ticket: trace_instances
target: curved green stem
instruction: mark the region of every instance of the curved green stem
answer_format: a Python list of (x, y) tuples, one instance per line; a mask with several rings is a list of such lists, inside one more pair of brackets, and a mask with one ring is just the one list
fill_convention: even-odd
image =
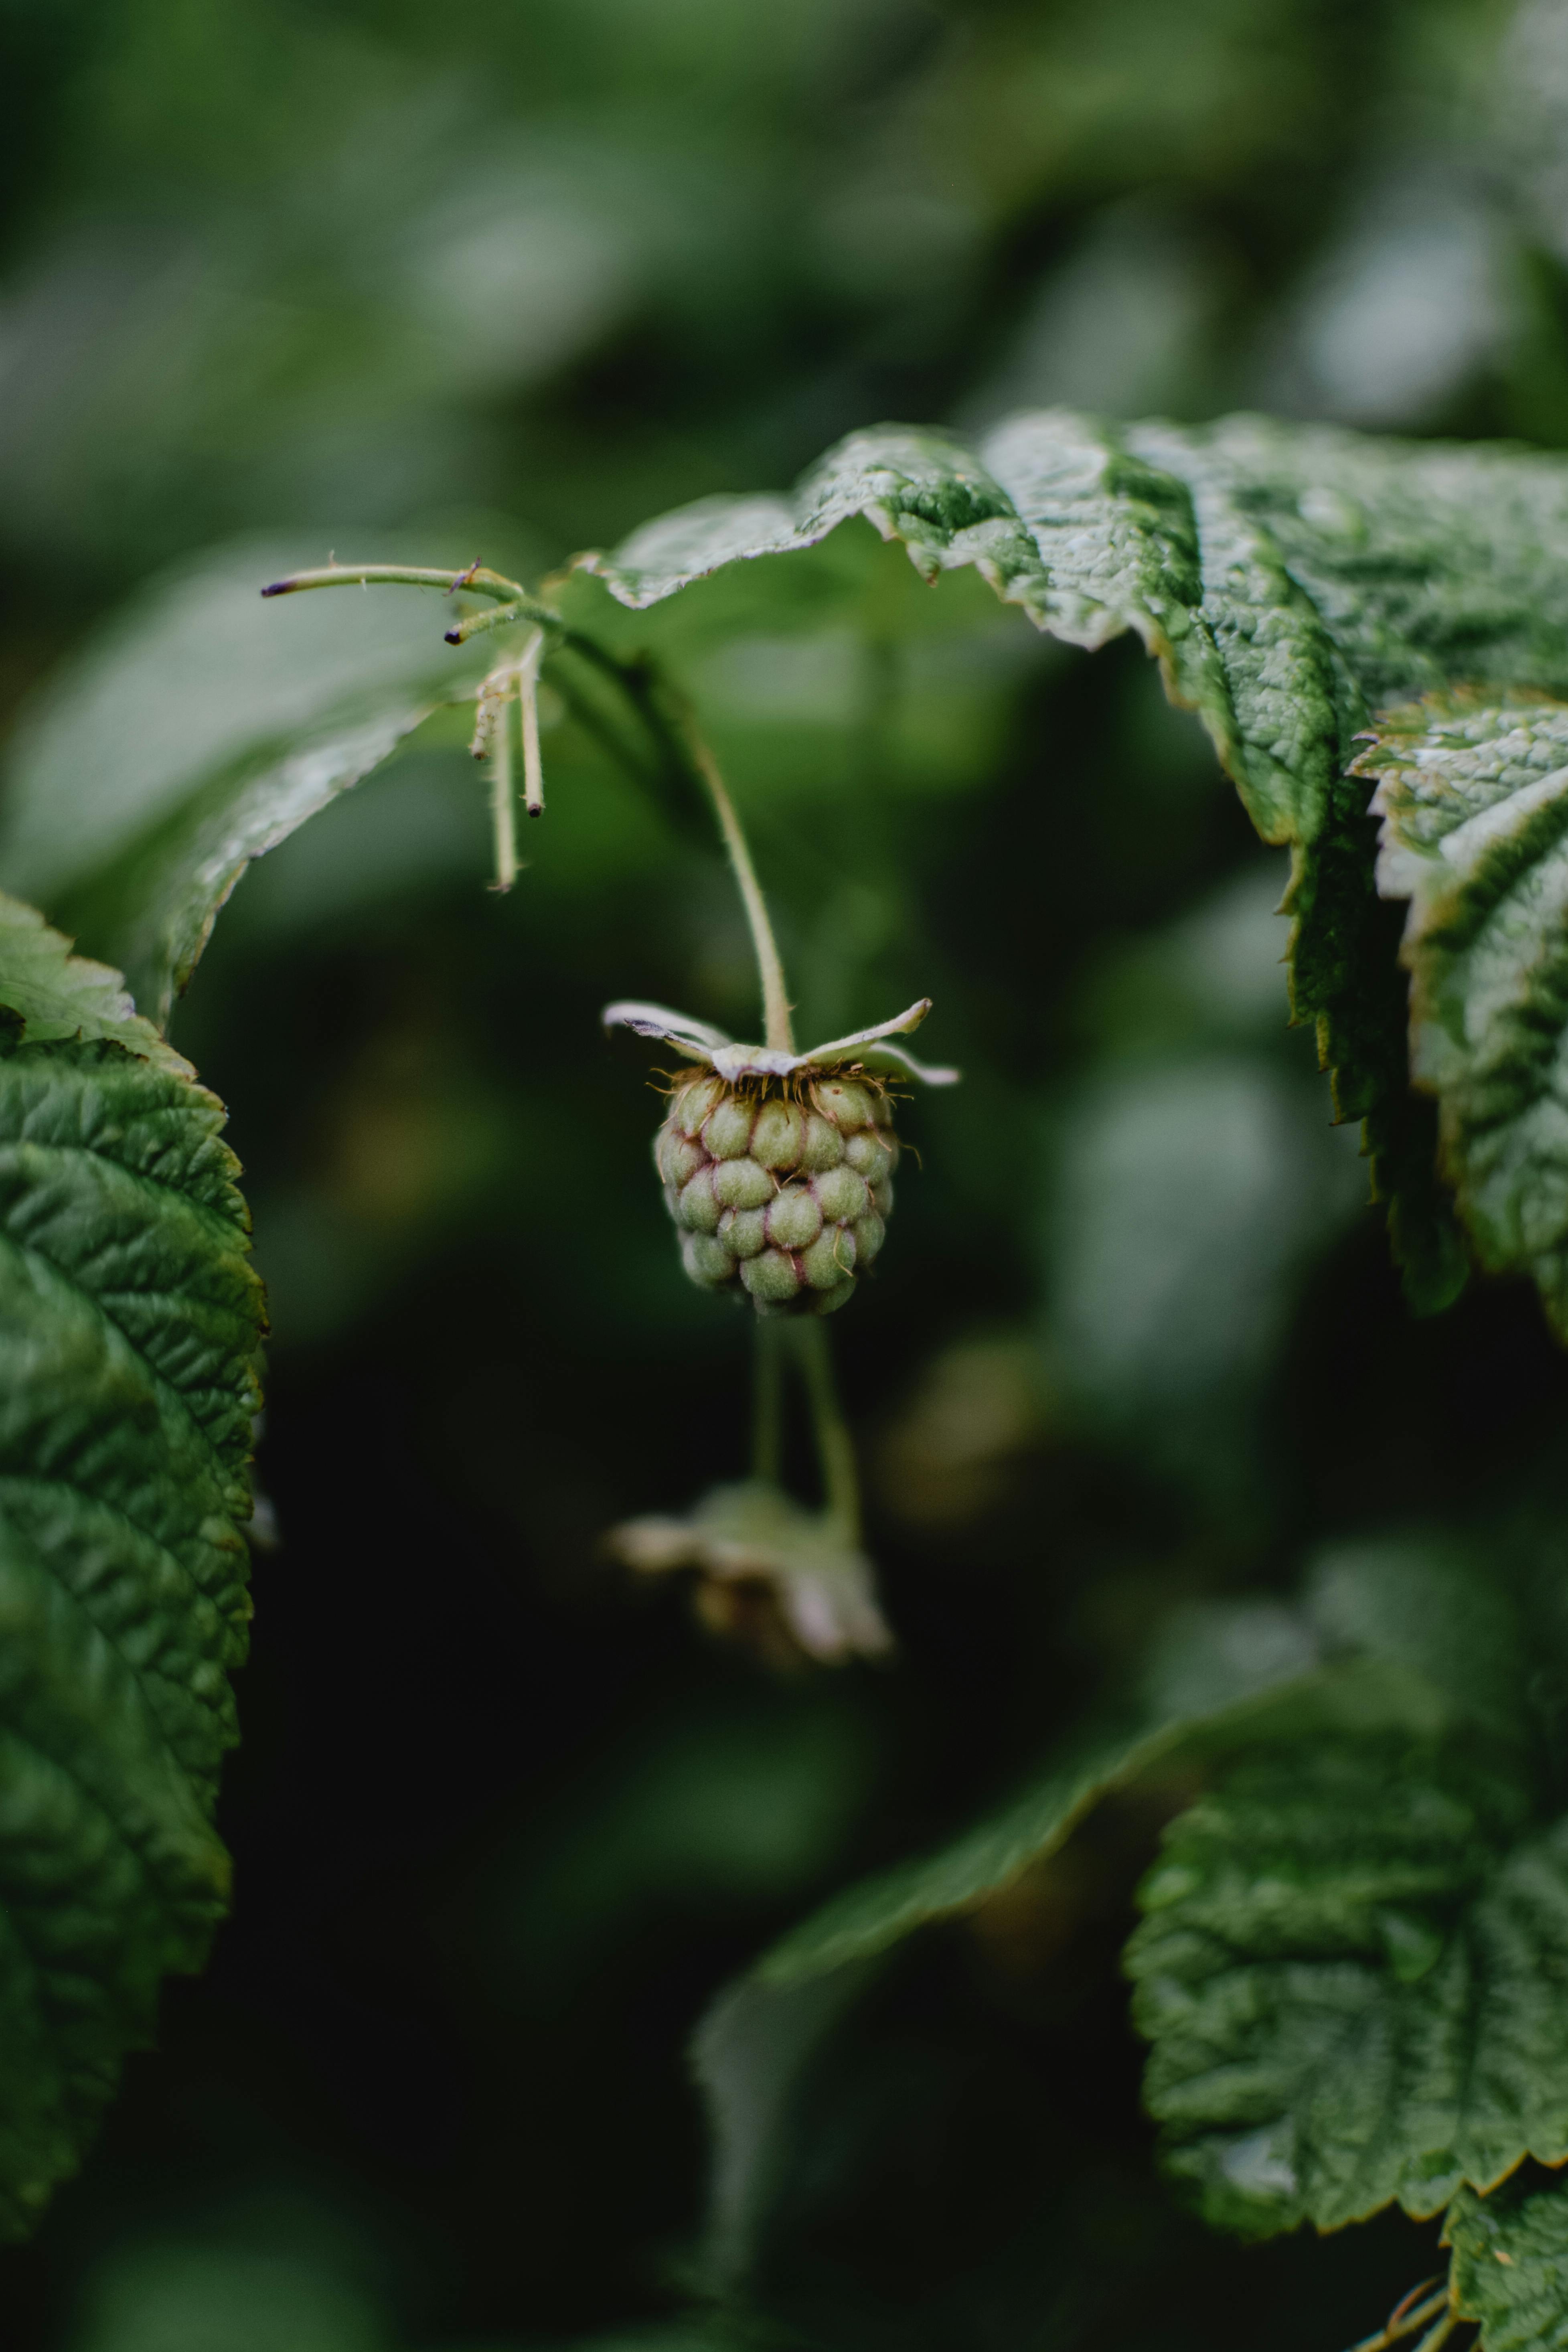
[(742, 824), (710, 752), (689, 726), (683, 729), (691, 759), (710, 795), (747, 918), (762, 989), (765, 1045), (793, 1054), (795, 1048), (782, 961)]
[(531, 621), (537, 626), (549, 610), (528, 600), (516, 599), (468, 615), (445, 632), (445, 642), (456, 646), (465, 645), (474, 637), (497, 628), (511, 625), (521, 621)]
[(565, 632), (562, 643), (610, 677), (651, 740), (661, 764), (697, 786), (716, 817), (746, 916), (761, 983), (765, 1044), (793, 1053), (795, 1049), (790, 1006), (781, 958), (742, 823), (710, 751), (697, 731), (688, 709), (647, 656), (625, 663), (580, 632)]
[[(447, 642), (460, 645), (482, 631), (528, 621), (554, 640), (556, 648), (577, 656), (612, 683), (651, 741), (661, 770), (675, 773), (707, 800), (717, 821), (746, 914), (762, 989), (765, 1044), (787, 1052), (795, 1050), (784, 969), (742, 824), (710, 753), (657, 669), (647, 659), (622, 660), (595, 639), (571, 627), (558, 611), (529, 595), (521, 584), (478, 564), (455, 573), (442, 569), (383, 564), (345, 565), (331, 564), (273, 582), (260, 592), (265, 598), (343, 585), (405, 584), (487, 596), (496, 601), (494, 610), (469, 615), (446, 632)], [(617, 739), (601, 725), (595, 730), (639, 782), (646, 782)]]
[[(475, 566), (455, 572), (446, 569), (384, 564), (343, 565), (333, 563), (291, 574), (263, 588), (260, 594), (268, 598), (324, 587), (343, 585), (406, 584), (437, 588), (446, 593), (469, 593), (526, 605), (535, 604), (522, 585), (484, 567)], [(559, 616), (551, 614), (550, 620), (559, 622)]]
[(1443, 2325), (1443, 2315), (1451, 2309), (1451, 2288), (1446, 2281), (1434, 2294), (1426, 2292), (1436, 2283), (1430, 2277), (1401, 2299), (1383, 2328), (1357, 2343), (1351, 2352), (1388, 2352), (1398, 2339), (1423, 2330), (1435, 2319), (1445, 2336), (1449, 2328)]
[(842, 1412), (833, 1370), (828, 1333), (821, 1319), (811, 1318), (789, 1324), (808, 1402), (821, 1474), (826, 1511), (837, 1523), (847, 1545), (858, 1548), (862, 1533), (859, 1486), (853, 1441)]

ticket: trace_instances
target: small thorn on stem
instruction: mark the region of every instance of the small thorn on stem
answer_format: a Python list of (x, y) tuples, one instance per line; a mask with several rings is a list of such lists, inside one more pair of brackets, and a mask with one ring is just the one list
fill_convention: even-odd
[(1397, 2330), (1405, 2325), (1414, 2305), (1430, 2294), (1432, 2289), (1440, 2284), (1439, 2277), (1435, 2274), (1419, 2283), (1406, 2293), (1391, 2313), (1385, 2324), (1384, 2333)]
[(463, 646), (475, 636), (498, 627), (507, 626), (526, 616), (525, 606), (520, 600), (513, 600), (468, 615), (444, 633), (446, 643)]
[(1382, 2328), (1352, 2347), (1351, 2352), (1388, 2352), (1400, 2338), (1418, 2332), (1436, 2321), (1415, 2352), (1436, 2352), (1459, 2320), (1452, 2311), (1448, 2288), (1435, 2277), (1425, 2280), (1408, 2292), (1395, 2306)]
[(477, 696), (475, 726), (468, 748), (473, 759), (482, 760), (489, 750), (498, 718), (502, 716), (513, 685), (510, 664), (501, 664), (491, 671), (483, 681)]
[(458, 572), (452, 580), (448, 593), (455, 593), (470, 583), (481, 567), (480, 559), (475, 559), (466, 569)]

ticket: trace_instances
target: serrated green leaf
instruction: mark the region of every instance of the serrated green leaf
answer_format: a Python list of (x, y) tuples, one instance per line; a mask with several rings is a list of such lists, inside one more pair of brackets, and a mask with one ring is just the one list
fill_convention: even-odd
[(1510, 2180), (1484, 2200), (1467, 2188), (1457, 2195), (1445, 2221), (1444, 2240), (1452, 2249), (1449, 2291), (1459, 2316), (1479, 2323), (1481, 2352), (1562, 2352), (1568, 2344), (1568, 2196), (1563, 2184)]
[(1432, 1106), (1410, 1091), (1394, 924), (1374, 890), (1372, 839), (1360, 783), (1345, 771), (1372, 710), (1423, 691), (1469, 681), (1568, 689), (1568, 464), (1510, 450), (1405, 445), (1243, 417), (1203, 428), (1120, 427), (1057, 410), (1011, 420), (970, 453), (943, 435), (891, 427), (850, 436), (785, 499), (709, 499), (645, 527), (611, 555), (585, 558), (624, 603), (642, 607), (734, 561), (812, 544), (854, 513), (903, 541), (925, 575), (970, 563), (1051, 634), (1090, 647), (1130, 627), (1160, 659), (1172, 692), (1199, 713), (1264, 839), (1292, 846), (1292, 999), (1298, 1017), (1315, 1022), (1341, 1117), (1361, 1118), (1413, 1302), (1427, 1310), (1447, 1303), (1465, 1279), (1465, 1249), (1436, 1174)]
[(236, 1736), (227, 1672), (243, 1657), (248, 1607), (244, 1536), (261, 1307), (220, 1106), (129, 1006), (115, 975), (81, 962), (28, 910), (0, 901), (0, 1007), (9, 1015), (0, 1055), (0, 2236), (23, 2235), (58, 2180), (75, 2168), (127, 2050), (150, 2040), (161, 1976), (199, 1966), (227, 1892), (227, 1859), (210, 1825), (222, 1756)]
[(118, 971), (67, 953), (67, 944), (35, 908), (0, 896), (0, 1010), (14, 1038), (24, 1034), (31, 1045), (63, 1039), (106, 1040), (124, 1046), (131, 1054), (183, 1076), (191, 1076), (190, 1066), (169, 1046), (151, 1023), (138, 1013)]
[(1385, 896), (1410, 901), (1401, 955), (1411, 974), (1412, 1075), (1437, 1098), (1444, 1165), (1482, 1263), (1493, 1271), (1530, 1271), (1560, 1332), (1568, 1333), (1568, 1130), (1558, 1076), (1568, 1038), (1568, 945), (1562, 917), (1568, 880), (1568, 705), (1522, 692), (1497, 698), (1474, 691), (1438, 694), (1383, 715), (1354, 771), (1378, 780), (1373, 805), (1384, 820), (1378, 880)]
[(1458, 1748), (1364, 1740), (1313, 1745), (1247, 1764), (1180, 1817), (1140, 1894), (1145, 1917), (1127, 1948), (1136, 2021), (1153, 2043), (1146, 2086), (1149, 2107), (1163, 2126), (1167, 2165), (1215, 2224), (1258, 2235), (1310, 2221), (1324, 2230), (1362, 2219), (1394, 2200), (1420, 2219), (1442, 2210), (1462, 2184), (1490, 2189), (1529, 2154), (1549, 2163), (1568, 2158), (1568, 2012), (1562, 1997), (1563, 1954), (1568, 1936), (1568, 1822), (1536, 1827), (1526, 1773)]
[(1395, 1662), (1438, 1693), (1451, 1722), (1478, 1727), (1506, 1746), (1530, 1740), (1533, 1726), (1526, 1704), (1532, 1667), (1546, 1652), (1561, 1649), (1561, 1635), (1524, 1613), (1499, 1561), (1479, 1557), (1462, 1544), (1428, 1535), (1335, 1546), (1319, 1557), (1306, 1580), (1305, 1611), (1326, 1653)]
[(1568, 1910), (1568, 1822), (1556, 1818), (1548, 1685), (1563, 1645), (1551, 1595), (1500, 1558), (1469, 1559), (1459, 1547), (1413, 1543), (1339, 1551), (1321, 1562), (1308, 1592), (1310, 1618), (1330, 1647), (1400, 1659), (1444, 1698), (1447, 1721), (1432, 1736), (1361, 1730), (1268, 1749), (1241, 1762), (1175, 1822), (1139, 1896), (1145, 1916), (1127, 1948), (1136, 2021), (1152, 2043), (1146, 2086), (1169, 2166), (1212, 2222), (1256, 2236), (1309, 2221), (1333, 2229), (1395, 2200), (1418, 2218), (1438, 2211), (1465, 2182), (1488, 2190), (1530, 2154), (1552, 2163), (1568, 2158), (1568, 2013), (1561, 1997)]
[(917, 1928), (963, 1913), (1058, 1848), (1105, 1795), (1180, 1766), (1207, 1734), (1219, 1743), (1257, 1727), (1273, 1700), (1321, 1681), (1319, 1650), (1310, 1629), (1293, 1614), (1262, 1603), (1193, 1615), (1157, 1653), (1145, 1690), (1117, 1721), (1094, 1727), (1018, 1800), (937, 1853), (903, 1864), (848, 1890), (792, 1932), (716, 2000), (692, 2040), (692, 2065), (705, 2098), (715, 2147), (707, 2259), (721, 2284), (744, 2275), (774, 2176), (781, 2141), (801, 2082), (826, 2032), (875, 1974), (881, 1957)]
[(482, 656), (447, 648), (432, 601), (348, 593), (264, 604), (258, 592), (300, 552), (252, 542), (220, 551), (147, 592), (78, 656), (19, 730), (0, 819), (0, 878), (124, 971), (141, 1007), (162, 1026), (205, 947), (214, 919), (248, 864), (381, 764), (441, 701), (469, 691)]
[(968, 1913), (1029, 1868), (1047, 1862), (1096, 1805), (1113, 1793), (1190, 1788), (1193, 1776), (1238, 1755), (1309, 1737), (1343, 1738), (1390, 1728), (1429, 1738), (1446, 1724), (1490, 1722), (1518, 1700), (1519, 1632), (1510, 1598), (1438, 1547), (1410, 1541), (1331, 1553), (1319, 1564), (1299, 1609), (1256, 1601), (1181, 1612), (1154, 1647), (1140, 1686), (1119, 1716), (1085, 1732), (1020, 1798), (939, 1852), (894, 1867), (838, 1895), (779, 1942), (714, 2004), (693, 2042), (693, 2064), (707, 2098), (716, 2146), (709, 2257), (720, 2280), (743, 2274), (797, 2085), (830, 2025), (875, 1974), (879, 1959), (916, 1929)]
[(1430, 1730), (1448, 1717), (1493, 1722), (1518, 1706), (1521, 1642), (1509, 1595), (1479, 1580), (1469, 1564), (1428, 1543), (1410, 1540), (1334, 1551), (1317, 1564), (1299, 1609), (1262, 1602), (1219, 1605), (1178, 1613), (1152, 1651), (1133, 1703), (1114, 1722), (1094, 1728), (1016, 1801), (935, 1854), (894, 1868), (837, 1897), (777, 1944), (757, 1967), (760, 1979), (783, 1984), (874, 1955), (924, 1923), (963, 1911), (1055, 1850), (1103, 1796), (1247, 1748), (1294, 1738), (1308, 1726), (1333, 1736), (1394, 1724)]
[(940, 430), (885, 426), (850, 435), (806, 475), (790, 498), (706, 499), (640, 528), (611, 554), (580, 558), (626, 604), (642, 609), (731, 562), (811, 547), (850, 517), (863, 515), (886, 537), (900, 541), (925, 578), (973, 564), (1005, 601), (1019, 604), (1038, 625), (1068, 642), (1093, 648), (1132, 626), (1152, 648), (1181, 662), (1182, 680), (1201, 695), (1207, 670), (1213, 694), (1224, 692), (1210, 647), (1201, 636), (1189, 647), (1185, 613), (1197, 595), (1196, 546), (1186, 500), (1179, 487), (1126, 453), (1104, 424), (1064, 412), (1015, 420), (970, 454)]
[[(963, 1912), (1055, 1851), (1095, 1804), (1114, 1790), (1133, 1787), (1165, 1768), (1178, 1769), (1195, 1746), (1265, 1736), (1284, 1692), (1314, 1684), (1310, 1709), (1320, 1696), (1310, 1633), (1282, 1612), (1262, 1605), (1205, 1621), (1194, 1643), (1213, 1643), (1220, 1671), (1195, 1706), (1181, 1686), (1163, 1711), (1132, 1712), (1076, 1743), (1068, 1756), (1019, 1799), (935, 1854), (898, 1866), (838, 1897), (773, 1948), (758, 1966), (759, 1979), (783, 1987), (877, 1955), (923, 1925)], [(1227, 1634), (1242, 1653), (1256, 1642), (1263, 1664), (1256, 1677), (1227, 1675), (1223, 1663)], [(1348, 1700), (1352, 1715), (1378, 1699), (1356, 1686)], [(1321, 1684), (1323, 1704), (1332, 1713), (1331, 1675)]]

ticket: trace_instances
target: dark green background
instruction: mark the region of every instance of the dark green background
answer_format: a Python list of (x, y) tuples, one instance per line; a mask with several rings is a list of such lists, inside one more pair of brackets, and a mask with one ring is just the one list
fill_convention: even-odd
[[(564, 728), (545, 735), (552, 805), (512, 898), (488, 897), (482, 793), (459, 747), (425, 740), (243, 885), (174, 1034), (231, 1106), (276, 1322), (263, 1474), (284, 1540), (257, 1561), (257, 1638), (224, 1811), (239, 1899), (207, 1979), (171, 1990), (161, 2053), (136, 2060), (98, 2154), (0, 2284), (8, 2342), (89, 2352), (365, 2352), (376, 2345), (543, 2344), (679, 2307), (700, 2223), (704, 2145), (681, 2046), (712, 1990), (821, 1891), (955, 1824), (1047, 1748), (1173, 1600), (1289, 1583), (1315, 1543), (1551, 1490), (1539, 1459), (1568, 1383), (1523, 1287), (1477, 1290), (1441, 1325), (1410, 1325), (1301, 1035), (1288, 1034), (1267, 909), (1279, 885), (1198, 734), (1125, 643), (1092, 659), (1044, 646), (968, 579), (928, 592), (858, 524), (840, 545), (667, 628), (752, 822), (808, 1036), (937, 997), (929, 1049), (969, 1072), (962, 1096), (910, 1106), (910, 1169), (879, 1278), (835, 1327), (900, 1663), (783, 1686), (696, 1634), (676, 1593), (631, 1592), (598, 1547), (617, 1517), (683, 1504), (744, 1459), (746, 1327), (681, 1283), (647, 1160), (646, 1057), (599, 1042), (598, 1005), (631, 992), (745, 1024), (744, 940), (717, 859), (630, 800)], [(888, 415), (973, 425), (1037, 402), (1196, 418), (1241, 404), (1393, 430), (1568, 442), (1568, 7), (1222, 0), (924, 6), (900, 0), (561, 0), (561, 5), (6, 0), (0, 6), (0, 703), (8, 718), (98, 623), (164, 568), (254, 531), (312, 562), (398, 535), (537, 574), (689, 496), (782, 485), (840, 432)], [(1156, 1823), (1128, 1813), (1085, 1844), (1065, 1883), (915, 1948), (815, 2082), (760, 2280), (766, 2308), (828, 2347), (1329, 2347), (1364, 2331), (1431, 2261), (1408, 2224), (1242, 2253), (1178, 2217), (1154, 2176), (1115, 1956)]]

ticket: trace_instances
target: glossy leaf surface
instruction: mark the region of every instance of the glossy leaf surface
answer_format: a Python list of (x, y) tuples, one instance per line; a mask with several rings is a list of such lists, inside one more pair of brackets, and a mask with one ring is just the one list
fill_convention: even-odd
[(1319, 1745), (1247, 1767), (1182, 1817), (1142, 1893), (1146, 1917), (1128, 1950), (1138, 2023), (1155, 2043), (1145, 2085), (1150, 2107), (1165, 2128), (1169, 2170), (1194, 2189), (1208, 2220), (1247, 2233), (1289, 2227), (1304, 2219), (1332, 2229), (1396, 2200), (1417, 2218), (1439, 2212), (1463, 2181), (1490, 2189), (1528, 2153), (1552, 2163), (1568, 2158), (1568, 2027), (1555, 1979), (1555, 1958), (1568, 1932), (1568, 1826), (1531, 1834), (1528, 1797), (1517, 1779), (1468, 1765), (1456, 1751)]
[(1508, 2182), (1485, 2200), (1468, 2189), (1460, 2191), (1446, 2219), (1445, 2238), (1452, 2249), (1450, 2287), (1455, 2308), (1462, 2317), (1479, 2323), (1482, 2352), (1558, 2352), (1568, 2341), (1568, 2200), (1560, 2183), (1542, 2184), (1538, 2180)]
[(1171, 692), (1198, 712), (1261, 835), (1294, 853), (1292, 993), (1298, 1017), (1315, 1022), (1342, 1116), (1362, 1118), (1415, 1304), (1443, 1306), (1464, 1281), (1464, 1253), (1435, 1172), (1431, 1106), (1408, 1093), (1404, 997), (1390, 912), (1377, 902), (1363, 783), (1347, 774), (1358, 732), (1378, 709), (1447, 685), (1487, 682), (1562, 690), (1568, 683), (1568, 467), (1511, 451), (1405, 445), (1240, 416), (1205, 428), (1115, 427), (1061, 410), (1014, 418), (969, 452), (942, 434), (891, 427), (850, 436), (785, 499), (709, 499), (641, 529), (610, 556), (586, 559), (625, 603), (641, 607), (733, 561), (811, 544), (854, 513), (902, 541), (925, 575), (971, 564), (1050, 634), (1092, 647), (1130, 628), (1161, 661)]
[(1531, 1272), (1559, 1330), (1568, 1332), (1568, 1118), (1561, 1079), (1568, 1026), (1568, 706), (1536, 696), (1436, 695), (1384, 717), (1356, 771), (1379, 780), (1373, 805), (1384, 820), (1378, 884), (1386, 896), (1410, 901), (1402, 954), (1412, 976), (1412, 1075), (1438, 1098), (1444, 1162), (1483, 1264), (1495, 1270)]
[(1463, 2185), (1490, 2190), (1528, 2155), (1553, 2164), (1568, 2158), (1568, 2034), (1559, 1981), (1568, 1924), (1568, 1833), (1551, 1768), (1550, 1675), (1563, 1644), (1553, 1603), (1520, 1612), (1498, 1562), (1454, 1556), (1418, 1606), (1419, 1585), (1363, 1589), (1352, 1577), (1330, 1607), (1355, 1613), (1373, 1643), (1397, 1597), (1408, 1654), (1448, 1696), (1449, 1723), (1435, 1737), (1346, 1732), (1245, 1759), (1175, 1821), (1139, 1896), (1145, 1916), (1127, 1949), (1136, 2021), (1152, 2043), (1145, 2095), (1163, 2131), (1167, 2166), (1214, 2223), (1260, 2235), (1304, 2221), (1331, 2230), (1395, 2201), (1422, 2219), (1440, 2211)]

